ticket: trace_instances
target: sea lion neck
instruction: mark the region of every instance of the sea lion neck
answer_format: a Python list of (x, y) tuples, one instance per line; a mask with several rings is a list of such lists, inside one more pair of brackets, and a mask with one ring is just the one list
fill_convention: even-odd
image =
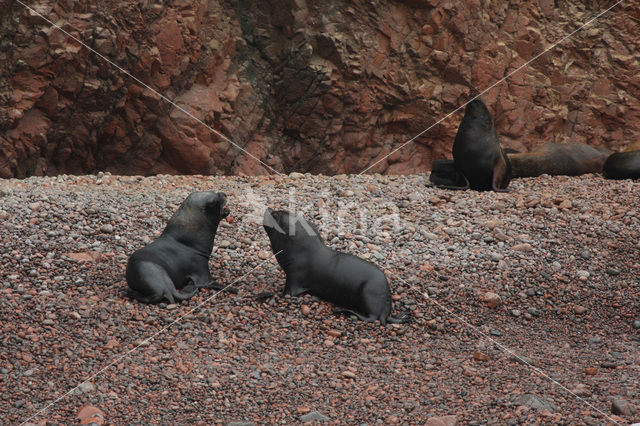
[(203, 213), (193, 206), (186, 206), (182, 205), (169, 221), (163, 233), (163, 234), (171, 237), (177, 241), (183, 243), (187, 243), (196, 250), (203, 256), (209, 257), (213, 249), (215, 233), (218, 223), (213, 223), (204, 216)]

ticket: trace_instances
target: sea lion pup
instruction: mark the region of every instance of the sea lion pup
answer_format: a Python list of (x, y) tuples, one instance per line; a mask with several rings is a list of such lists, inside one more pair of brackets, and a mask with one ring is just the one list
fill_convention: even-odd
[(226, 194), (212, 191), (192, 192), (171, 218), (163, 232), (157, 239), (146, 246), (134, 252), (129, 258), (126, 271), (126, 277), (130, 290), (129, 295), (144, 303), (157, 303), (166, 298), (171, 303), (191, 298), (200, 288), (221, 288), (212, 278), (209, 270), (208, 261), (213, 248), (214, 240), (219, 222), (229, 214), (226, 204)]
[(590, 173), (600, 173), (607, 158), (612, 153), (608, 149), (579, 143), (547, 143), (531, 152), (525, 153), (511, 153), (507, 154), (512, 170), (512, 177), (535, 177), (543, 174), (575, 176)]
[(606, 179), (640, 179), (640, 150), (636, 151), (630, 151), (611, 154), (607, 159), (603, 167), (603, 174)]
[(301, 216), (292, 216), (286, 211), (274, 211), (268, 208), (264, 216), (263, 226), (270, 240), (272, 249), (279, 264), (286, 273), (286, 280), (284, 293), (295, 297), (305, 292), (344, 308), (338, 311), (350, 313), (367, 322), (379, 320), (381, 324), (407, 322), (408, 314), (398, 318), (390, 316), (392, 309), (392, 300), (388, 282), (383, 272), (373, 264), (350, 254), (334, 251), (325, 245), (318, 231)]
[(508, 160), (498, 141), (497, 133), (490, 114), (484, 103), (477, 98), (467, 104), (464, 116), (459, 126), (453, 145), (453, 161), (456, 170), (461, 176), (465, 185), (439, 185), (449, 189), (471, 189), (481, 191), (490, 190), (505, 192), (510, 180), (510, 168)]

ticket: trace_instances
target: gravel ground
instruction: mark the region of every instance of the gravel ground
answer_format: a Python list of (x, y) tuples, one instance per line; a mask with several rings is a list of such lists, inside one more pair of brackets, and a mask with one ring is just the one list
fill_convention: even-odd
[[(367, 176), (211, 177), (193, 176), (121, 177), (102, 175), (0, 180), (0, 321), (3, 330), (0, 351), (0, 418), (12, 425), (28, 420), (37, 424), (86, 422), (90, 411), (96, 423), (131, 424), (297, 423), (316, 417), (340, 424), (425, 424), (431, 417), (454, 416), (459, 424), (599, 424), (640, 422), (640, 380), (640, 291), (639, 284), (640, 183), (629, 181), (607, 181), (598, 176), (533, 178), (513, 181), (508, 194), (459, 192), (429, 188), (426, 176)], [(285, 278), (271, 254), (266, 235), (257, 222), (264, 206), (289, 208), (290, 203), (316, 224), (330, 246), (370, 259), (384, 269), (391, 284), (396, 311), (412, 311), (412, 323), (383, 327), (332, 314), (332, 306), (308, 296), (257, 301), (252, 296), (263, 291), (281, 291)], [(143, 305), (126, 297), (124, 275), (127, 255), (156, 237), (188, 192), (209, 189), (227, 192), (232, 215), (219, 228), (210, 266), (219, 283), (234, 284), (238, 294), (203, 291), (180, 305)], [(46, 411), (31, 417), (52, 402)]]

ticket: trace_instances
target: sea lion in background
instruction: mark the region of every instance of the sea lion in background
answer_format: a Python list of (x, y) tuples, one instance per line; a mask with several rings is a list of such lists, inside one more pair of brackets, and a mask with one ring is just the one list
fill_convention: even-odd
[(146, 246), (134, 252), (129, 258), (126, 271), (126, 277), (130, 290), (129, 295), (144, 303), (157, 303), (166, 298), (171, 303), (191, 298), (200, 288), (220, 288), (212, 278), (209, 270), (208, 261), (213, 248), (214, 240), (219, 222), (229, 214), (226, 204), (226, 194), (212, 191), (204, 191), (190, 194), (171, 218), (163, 232), (157, 239)]
[(512, 177), (535, 177), (543, 174), (575, 176), (590, 173), (600, 173), (607, 158), (612, 153), (608, 149), (579, 143), (546, 143), (532, 152), (524, 153), (513, 153), (507, 154), (511, 167)]
[(611, 154), (606, 160), (603, 167), (603, 174), (606, 179), (640, 179), (640, 150), (635, 151), (622, 152)]
[(279, 264), (286, 273), (286, 280), (284, 293), (295, 297), (305, 292), (344, 308), (338, 312), (350, 313), (367, 322), (379, 320), (383, 326), (388, 322), (399, 323), (409, 320), (406, 315), (400, 318), (391, 317), (392, 301), (388, 282), (383, 272), (373, 264), (353, 255), (334, 251), (325, 245), (318, 231), (303, 218), (298, 216), (292, 216), (286, 211), (275, 211), (267, 209), (264, 216), (263, 226), (270, 240), (272, 249)]
[(640, 141), (636, 141), (636, 142), (631, 143), (625, 147), (622, 151), (623, 152), (629, 152), (636, 151), (640, 150)]
[(505, 192), (510, 180), (510, 164), (498, 141), (497, 133), (490, 114), (484, 103), (477, 98), (468, 103), (465, 110), (465, 114), (458, 129), (453, 146), (453, 159), (455, 168), (462, 176), (466, 184), (462, 186), (443, 186), (452, 189), (471, 189), (480, 191), (491, 190)]

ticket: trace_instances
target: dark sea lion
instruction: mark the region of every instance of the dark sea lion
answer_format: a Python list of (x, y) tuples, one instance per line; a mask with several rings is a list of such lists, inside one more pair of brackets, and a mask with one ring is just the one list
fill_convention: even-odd
[(408, 320), (407, 316), (397, 318), (390, 316), (392, 309), (392, 300), (388, 282), (383, 272), (373, 264), (353, 255), (334, 251), (325, 245), (318, 231), (302, 217), (292, 216), (286, 211), (275, 211), (267, 209), (264, 216), (264, 228), (270, 240), (272, 249), (279, 264), (286, 273), (286, 281), (284, 293), (293, 296), (307, 293), (342, 307), (341, 312), (348, 312), (367, 322), (378, 320), (383, 324), (404, 322)]
[(465, 187), (468, 183), (463, 175), (456, 170), (453, 160), (445, 159), (434, 160), (432, 164), (432, 168), (429, 179), (434, 185), (441, 187), (457, 187), (455, 188)]
[(165, 298), (171, 303), (191, 298), (200, 288), (220, 288), (212, 278), (209, 270), (208, 261), (213, 248), (214, 240), (219, 222), (229, 214), (226, 204), (226, 194), (212, 191), (191, 193), (171, 218), (160, 237), (146, 246), (134, 252), (129, 258), (126, 271), (126, 278), (130, 289), (129, 295), (144, 303), (157, 303)]
[(624, 152), (611, 154), (607, 159), (603, 167), (603, 174), (606, 179), (640, 179), (640, 150)]
[(611, 153), (607, 148), (595, 147), (579, 143), (565, 143), (561, 144), (547, 143), (531, 152), (507, 154), (512, 170), (512, 177), (535, 177), (543, 174), (576, 176), (588, 173), (600, 173), (607, 158)]
[(506, 155), (499, 144), (496, 130), (489, 112), (484, 103), (479, 98), (467, 103), (464, 116), (457, 131), (453, 146), (453, 154), (455, 169), (464, 177), (466, 184), (460, 187), (454, 186), (448, 186), (452, 189), (465, 189), (469, 188), (480, 191), (491, 190), (504, 192), (509, 185), (510, 177), (510, 166)]

